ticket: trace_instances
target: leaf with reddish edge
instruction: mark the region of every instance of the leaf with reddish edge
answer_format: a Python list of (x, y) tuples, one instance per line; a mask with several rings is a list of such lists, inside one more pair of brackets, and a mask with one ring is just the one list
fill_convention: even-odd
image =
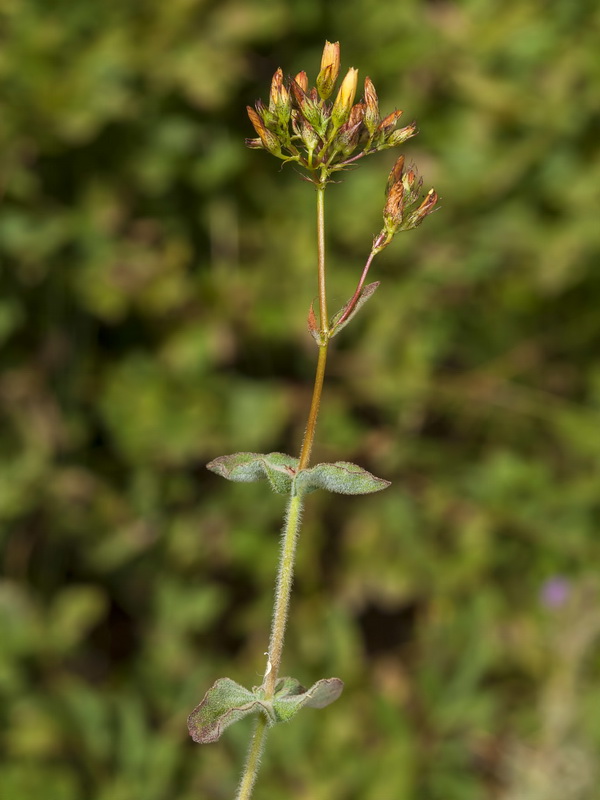
[(262, 705), (260, 700), (251, 692), (229, 678), (221, 678), (207, 691), (202, 701), (191, 713), (188, 718), (188, 729), (193, 740), (198, 743), (211, 743), (217, 741), (228, 726), (248, 715), (261, 710)]

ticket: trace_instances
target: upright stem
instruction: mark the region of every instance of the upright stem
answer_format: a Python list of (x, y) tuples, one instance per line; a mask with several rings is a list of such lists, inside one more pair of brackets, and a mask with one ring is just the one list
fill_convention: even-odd
[(325, 270), (325, 232), (324, 209), (324, 196), (326, 185), (325, 179), (323, 177), (317, 188), (317, 231), (318, 253), (318, 274), (319, 296), (321, 331), (325, 339), (328, 332), (328, 320), (326, 291)]
[[(262, 686), (266, 700), (273, 698), (280, 667), (291, 593), (296, 547), (302, 512), (302, 499), (300, 495), (292, 495), (288, 504), (282, 538), (282, 543), (267, 664)], [(318, 275), (321, 341), (311, 404), (300, 455), (298, 470), (305, 469), (308, 465), (314, 439), (325, 373), (329, 333), (326, 292), (325, 267), (324, 193), (326, 185), (326, 177), (324, 173), (317, 187), (317, 217)], [(252, 738), (245, 768), (235, 800), (250, 800), (257, 773), (267, 731), (267, 719), (261, 713)]]
[(310, 409), (301, 450), (298, 469), (305, 469), (308, 465), (314, 439), (323, 386), (328, 349), (329, 331), (326, 290), (325, 247), (324, 192), (327, 184), (323, 178), (317, 189), (317, 231), (318, 253), (318, 275), (321, 341)]
[(236, 800), (250, 800), (256, 779), (267, 732), (267, 720), (264, 714), (260, 714), (257, 720), (253, 736), (251, 742), (243, 775), (240, 782), (236, 796)]
[(302, 499), (300, 495), (293, 495), (289, 501), (286, 516), (278, 574), (267, 666), (263, 682), (263, 688), (265, 692), (265, 699), (269, 699), (273, 696), (280, 666), (290, 599), (292, 585), (297, 537), (300, 526), (302, 507)]

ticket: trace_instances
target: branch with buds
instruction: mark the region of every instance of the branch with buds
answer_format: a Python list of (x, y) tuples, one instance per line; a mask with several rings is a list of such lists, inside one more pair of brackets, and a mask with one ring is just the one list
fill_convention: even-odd
[(328, 316), (326, 283), (324, 193), (332, 175), (351, 166), (366, 156), (404, 143), (418, 132), (415, 123), (397, 129), (402, 111), (396, 109), (381, 119), (377, 93), (370, 77), (365, 78), (363, 98), (355, 103), (359, 71), (350, 67), (335, 93), (340, 70), (340, 43), (326, 42), (315, 86), (309, 89), (308, 75), (303, 71), (286, 81), (280, 68), (272, 78), (268, 106), (260, 100), (247, 111), (258, 138), (246, 139), (248, 147), (265, 150), (285, 162), (295, 162), (317, 189), (317, 275), (319, 306), (319, 320), (311, 304), (308, 317), (308, 327), (318, 346), (318, 359), (310, 409), (298, 458), (282, 453), (238, 453), (214, 459), (207, 468), (231, 481), (266, 480), (274, 491), (288, 496), (266, 669), (261, 686), (249, 690), (227, 678), (218, 679), (189, 717), (188, 724), (194, 742), (205, 743), (216, 741), (227, 726), (249, 714), (258, 715), (245, 769), (238, 789), (237, 800), (250, 800), (268, 728), (279, 722), (289, 720), (304, 706), (322, 708), (338, 698), (344, 685), (339, 678), (321, 679), (306, 691), (296, 679), (279, 676), (289, 606), (296, 549), (305, 497), (317, 488), (344, 494), (366, 494), (386, 488), (390, 483), (349, 462), (323, 463), (309, 466), (323, 388), (329, 341), (340, 332), (374, 293), (379, 283), (365, 284), (374, 257), (387, 247), (397, 232), (415, 229), (434, 209), (439, 198), (433, 188), (422, 197), (422, 181), (413, 165), (405, 169), (404, 155), (399, 156), (388, 178), (382, 230), (376, 235), (353, 296), (334, 316)]

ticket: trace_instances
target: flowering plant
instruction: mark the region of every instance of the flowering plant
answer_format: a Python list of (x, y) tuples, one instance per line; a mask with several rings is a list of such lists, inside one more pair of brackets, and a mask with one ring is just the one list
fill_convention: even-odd
[(285, 82), (281, 68), (273, 75), (268, 106), (260, 100), (247, 112), (258, 137), (246, 140), (248, 147), (265, 150), (285, 162), (296, 163), (305, 179), (315, 184), (317, 196), (317, 271), (319, 306), (318, 318), (311, 304), (307, 325), (319, 349), (313, 393), (304, 436), (298, 458), (282, 453), (239, 453), (218, 457), (207, 465), (210, 470), (230, 480), (246, 482), (266, 479), (274, 491), (289, 496), (282, 534), (282, 544), (266, 669), (261, 686), (249, 690), (228, 678), (218, 679), (187, 719), (192, 739), (202, 744), (216, 741), (227, 726), (251, 713), (258, 715), (244, 772), (238, 789), (237, 800), (250, 800), (268, 728), (279, 722), (289, 720), (304, 706), (322, 708), (338, 698), (344, 686), (339, 678), (320, 679), (307, 691), (297, 679), (279, 676), (301, 517), (305, 496), (318, 489), (345, 494), (366, 494), (384, 489), (390, 484), (352, 463), (339, 462), (309, 466), (324, 380), (329, 341), (342, 330), (377, 289), (379, 282), (364, 285), (374, 257), (386, 247), (398, 232), (414, 229), (435, 209), (438, 198), (433, 188), (422, 198), (422, 182), (414, 166), (405, 169), (404, 155), (398, 157), (388, 177), (382, 229), (376, 236), (352, 297), (335, 315), (329, 317), (326, 287), (324, 192), (333, 175), (348, 168), (367, 155), (402, 144), (417, 133), (416, 123), (396, 128), (402, 112), (396, 109), (382, 119), (374, 85), (369, 77), (365, 78), (363, 99), (355, 103), (359, 71), (350, 67), (332, 101), (340, 69), (340, 44), (326, 42), (315, 87), (309, 89), (308, 77), (304, 70)]

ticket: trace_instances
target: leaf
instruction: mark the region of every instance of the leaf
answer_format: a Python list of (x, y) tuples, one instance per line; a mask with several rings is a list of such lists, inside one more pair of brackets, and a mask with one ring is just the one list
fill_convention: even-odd
[(373, 294), (379, 286), (381, 282), (374, 282), (364, 286), (352, 310), (346, 319), (339, 325), (338, 320), (342, 318), (347, 309), (350, 304), (351, 300), (339, 311), (335, 314), (331, 321), (329, 338), (332, 338), (344, 328)]
[(229, 678), (221, 678), (208, 690), (200, 704), (192, 711), (188, 718), (188, 729), (193, 740), (198, 743), (211, 743), (217, 741), (228, 726), (251, 713), (261, 710), (261, 701), (251, 692)]
[(303, 707), (323, 708), (337, 699), (343, 690), (343, 682), (337, 678), (323, 679), (315, 683), (308, 691), (295, 679), (287, 677), (277, 680), (273, 700), (265, 700), (263, 687), (254, 688), (252, 692), (228, 678), (218, 679), (208, 691), (201, 702), (188, 717), (188, 729), (193, 740), (199, 744), (216, 742), (228, 726), (250, 714), (263, 712), (267, 716), (269, 726), (282, 722), (287, 722)]
[(276, 719), (280, 722), (288, 721), (303, 707), (323, 708), (336, 700), (342, 692), (344, 684), (339, 678), (322, 679), (315, 683), (309, 690), (305, 690), (295, 678), (286, 677), (278, 680), (272, 704)]
[(207, 465), (208, 469), (229, 480), (240, 482), (251, 482), (260, 480), (266, 477), (274, 491), (280, 494), (289, 494), (298, 464), (298, 459), (283, 453), (274, 452), (269, 454), (243, 453), (237, 453), (216, 458)]
[(320, 488), (336, 493), (347, 494), (364, 494), (379, 491), (390, 485), (389, 481), (377, 477), (355, 464), (348, 462), (336, 462), (332, 464), (319, 464), (313, 467), (299, 472), (295, 478), (294, 485), (296, 492), (303, 494), (308, 491)]

